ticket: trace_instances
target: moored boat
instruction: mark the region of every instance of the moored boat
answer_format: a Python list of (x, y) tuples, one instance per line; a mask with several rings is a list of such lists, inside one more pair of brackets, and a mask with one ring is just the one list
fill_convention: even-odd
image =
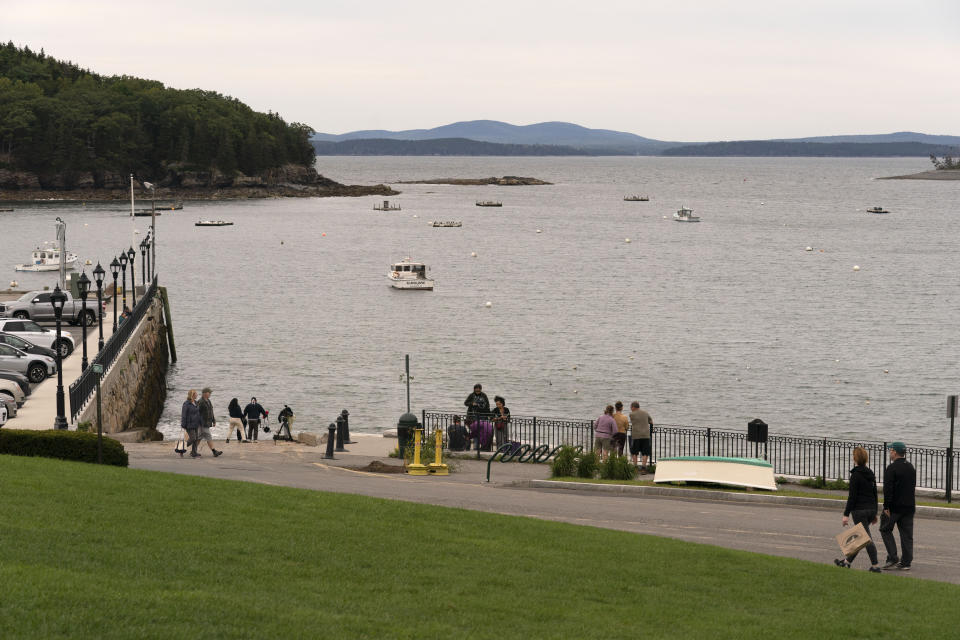
[[(52, 246), (39, 247), (32, 252), (31, 262), (14, 266), (16, 271), (34, 272), (49, 271), (57, 271), (60, 267), (61, 251), (55, 244), (49, 243), (45, 243)], [(67, 269), (73, 269), (78, 258), (75, 254), (68, 251), (65, 257), (65, 265)]]
[(413, 290), (433, 290), (434, 286), (434, 280), (427, 275), (428, 268), (424, 263), (412, 261), (410, 258), (404, 258), (402, 261), (392, 264), (389, 272), (387, 276), (391, 287), (398, 289)]
[(889, 211), (882, 208), (883, 207), (876, 206), (875, 207), (871, 207), (865, 210), (868, 211), (866, 212), (877, 214), (884, 214), (889, 213)]
[(483, 207), (502, 207), (502, 202), (498, 201), (476, 201), (476, 206)]
[(429, 224), (434, 227), (461, 227), (463, 222), (459, 221), (434, 221)]
[(622, 200), (627, 201), (646, 202), (649, 201), (649, 196), (631, 195), (633, 196), (625, 196)]
[(194, 224), (195, 226), (202, 227), (214, 227), (231, 226), (234, 224), (232, 221), (218, 220), (200, 220)]
[(673, 220), (681, 222), (699, 222), (701, 217), (693, 215), (693, 210), (683, 206), (678, 211), (673, 214)]

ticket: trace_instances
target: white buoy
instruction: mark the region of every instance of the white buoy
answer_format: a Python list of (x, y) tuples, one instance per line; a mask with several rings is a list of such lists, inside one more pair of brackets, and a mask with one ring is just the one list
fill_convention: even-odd
[(487, 301), (485, 304), (485, 307), (489, 308), (492, 307), (492, 303), (491, 301)]
[(625, 238), (624, 242), (627, 243), (631, 243), (631, 239), (629, 238)]
[(814, 249), (810, 246), (806, 246), (808, 247), (805, 247), (805, 251), (810, 252)]
[(760, 204), (761, 206), (765, 205), (765, 202), (761, 201)]
[(18, 282), (15, 280), (10, 282), (10, 286), (11, 288), (15, 288), (18, 286)]
[(884, 374), (888, 374), (889, 372), (889, 370), (888, 369), (884, 369), (883, 372)]
[(536, 229), (536, 233), (538, 234), (542, 233), (542, 230), (540, 229)]
[(860, 270), (860, 266), (858, 265), (854, 265), (853, 267), (853, 271), (858, 271)]
[(471, 257), (477, 257), (477, 253), (475, 252), (471, 252)]
[(88, 223), (84, 223), (84, 227), (87, 227), (88, 225)]
[(418, 216), (419, 215), (415, 214), (414, 213), (413, 218), (418, 218)]
[(92, 265), (92, 264), (91, 260), (87, 259), (85, 262), (85, 265)]
[(573, 392), (574, 394), (578, 394), (578, 390), (575, 389)]
[(139, 230), (136, 230), (135, 228), (134, 233), (135, 235), (139, 235), (140, 234)]

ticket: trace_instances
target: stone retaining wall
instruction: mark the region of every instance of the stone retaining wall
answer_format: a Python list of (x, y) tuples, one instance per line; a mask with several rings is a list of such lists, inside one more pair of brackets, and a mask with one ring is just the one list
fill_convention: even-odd
[[(135, 429), (144, 430), (144, 439), (160, 440), (162, 436), (156, 429), (166, 399), (166, 375), (169, 365), (169, 355), (166, 326), (163, 321), (163, 309), (162, 302), (157, 295), (141, 322), (110, 369), (105, 375), (101, 385), (102, 403), (102, 429), (106, 435)], [(91, 422), (91, 430), (96, 431), (97, 407), (94, 395), (79, 416), (78, 422)]]

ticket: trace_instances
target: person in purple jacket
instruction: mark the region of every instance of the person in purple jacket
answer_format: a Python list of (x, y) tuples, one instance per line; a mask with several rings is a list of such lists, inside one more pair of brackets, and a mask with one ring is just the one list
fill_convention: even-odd
[(614, 409), (613, 405), (608, 405), (605, 409), (604, 414), (599, 417), (595, 423), (595, 444), (594, 448), (600, 456), (601, 461), (606, 459), (613, 449), (613, 437), (618, 431), (615, 421), (613, 417)]

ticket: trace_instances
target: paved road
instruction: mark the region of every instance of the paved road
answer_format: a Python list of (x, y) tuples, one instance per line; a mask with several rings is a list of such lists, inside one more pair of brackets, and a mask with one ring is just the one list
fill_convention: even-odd
[[(494, 464), (492, 483), (484, 483), (486, 463), (462, 461), (460, 471), (446, 478), (367, 473), (346, 469), (345, 465), (364, 466), (374, 459), (397, 464), (379, 454), (386, 449), (383, 438), (357, 438), (361, 444), (350, 446), (351, 454), (338, 454), (339, 460), (325, 461), (319, 448), (274, 443), (216, 445), (225, 449), (225, 455), (215, 459), (208, 454), (197, 460), (175, 456), (172, 442), (125, 445), (130, 453), (131, 467), (402, 500), (623, 530), (831, 564), (837, 552), (832, 536), (840, 531), (841, 505), (832, 511), (806, 508), (574, 492), (565, 490), (536, 490), (510, 486), (519, 479), (544, 479), (548, 471), (544, 465)], [(960, 522), (918, 518), (916, 524), (915, 561), (910, 576), (960, 584), (960, 558), (955, 547)], [(866, 570), (868, 563), (865, 552), (856, 560), (855, 569)], [(880, 543), (878, 532), (874, 531), (875, 540)], [(885, 555), (880, 544), (881, 562)]]

